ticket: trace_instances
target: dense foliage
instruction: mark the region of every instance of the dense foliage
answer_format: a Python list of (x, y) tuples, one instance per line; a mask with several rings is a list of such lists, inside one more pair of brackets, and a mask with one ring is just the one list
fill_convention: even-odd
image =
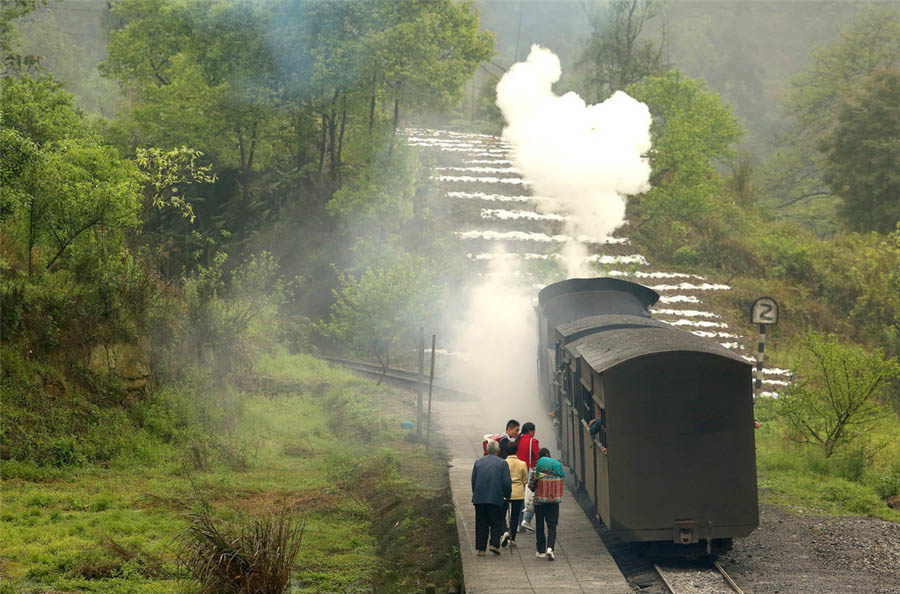
[(825, 179), (842, 201), (841, 214), (851, 228), (862, 231), (873, 230), (886, 233), (894, 230), (900, 221), (900, 119), (900, 69), (878, 71), (868, 80), (863, 81), (859, 91), (844, 101), (839, 110), (836, 125), (825, 143), (826, 159)]
[[(415, 118), (500, 131), (493, 87), (503, 67), (491, 62), (494, 39), (482, 30), (471, 3), (448, 0), (299, 1), (195, 0), (120, 0), (100, 9), (110, 38), (99, 73), (76, 61), (71, 34), (43, 21), (31, 23), (64, 76), (53, 77), (19, 43), (15, 20), (46, 6), (41, 0), (0, 2), (0, 156), (0, 273), (2, 277), (0, 450), (5, 476), (34, 480), (67, 477), (79, 466), (172, 466), (152, 483), (162, 492), (172, 480), (189, 490), (180, 468), (213, 473), (214, 489), (253, 469), (260, 447), (273, 467), (255, 476), (252, 488), (265, 494), (295, 463), (350, 501), (336, 516), (360, 523), (358, 505), (372, 493), (352, 488), (362, 469), (353, 444), (371, 441), (380, 429), (352, 408), (362, 388), (307, 357), (275, 365), (282, 353), (334, 348), (390, 363), (439, 309), (442, 289), (457, 284), (460, 249), (446, 228), (428, 162), (404, 142), (402, 127)], [(627, 233), (651, 262), (727, 281), (733, 288), (722, 311), (742, 312), (762, 293), (782, 303), (784, 322), (772, 333), (774, 352), (796, 375), (784, 401), (759, 403), (764, 472), (781, 464), (795, 474), (839, 476), (841, 488), (866, 490), (857, 511), (870, 514), (900, 488), (900, 469), (876, 458), (881, 446), (890, 456), (900, 407), (896, 360), (900, 353), (900, 245), (898, 177), (898, 12), (889, 4), (862, 9), (834, 40), (812, 53), (810, 68), (796, 77), (784, 103), (792, 124), (779, 139), (773, 161), (739, 150), (745, 127), (775, 126), (762, 107), (763, 72), (749, 57), (755, 40), (693, 40), (708, 83), (669, 66), (663, 6), (654, 0), (584, 2), (591, 28), (579, 54), (578, 76), (563, 81), (596, 101), (623, 87), (653, 113), (652, 190), (630, 201)], [(34, 566), (59, 590), (81, 589), (103, 579), (108, 592), (170, 571), (143, 550), (110, 544), (101, 553), (78, 540), (87, 552), (44, 555)], [(375, 554), (369, 541), (322, 519), (341, 541), (323, 543), (321, 558), (301, 573), (304, 589), (363, 589), (374, 581)], [(25, 495), (13, 502), (23, 521), (6, 533), (37, 535)], [(132, 483), (125, 503), (91, 498), (91, 514), (148, 496)], [(149, 532), (163, 540), (176, 532), (169, 508)], [(368, 485), (387, 483), (396, 463), (374, 458), (365, 462), (385, 470)], [(296, 415), (311, 437), (299, 441), (280, 407)], [(386, 532), (414, 532), (402, 517), (386, 514)], [(740, 121), (724, 97), (731, 96), (760, 119)], [(254, 423), (279, 433), (280, 442), (260, 438)], [(99, 103), (100, 119), (92, 119), (76, 106)], [(346, 567), (329, 553), (351, 547)], [(739, 88), (726, 85), (738, 70), (747, 73)], [(264, 395), (250, 399), (234, 386), (248, 386)], [(305, 490), (308, 476), (293, 475), (291, 485)], [(332, 513), (331, 503), (315, 500), (311, 508)], [(310, 401), (277, 400), (298, 392)], [(796, 450), (791, 441), (811, 442), (814, 447)], [(148, 528), (122, 521), (135, 534)], [(298, 372), (287, 380), (275, 372)]]
[[(284, 347), (294, 351), (310, 349), (311, 321), (330, 310), (334, 288), (366, 287), (385, 270), (392, 279), (353, 297), (371, 321), (407, 280), (407, 298), (379, 329), (398, 339), (435, 312), (435, 299), (406, 303), (422, 290), (434, 296), (439, 286), (433, 271), (442, 235), (430, 222), (428, 168), (405, 145), (397, 130), (405, 113), (447, 110), (460, 100), (463, 82), (492, 51), (493, 37), (478, 30), (478, 17), (468, 3), (388, 0), (356, 3), (124, 0), (113, 4), (108, 56), (100, 71), (120, 84), (125, 100), (118, 120), (91, 121), (52, 77), (19, 54), (14, 20), (39, 6), (33, 2), (4, 3), (2, 49), (9, 76), (3, 81), (0, 121), (0, 212), (2, 217), (3, 333), (4, 364), (4, 456), (61, 465), (112, 459), (123, 446), (121, 440), (99, 445), (91, 431), (77, 431), (67, 439), (67, 426), (97, 425), (99, 434), (117, 434), (149, 387), (246, 372), (261, 353)], [(33, 406), (53, 384), (63, 404), (43, 427), (39, 422), (47, 407)], [(346, 332), (327, 335), (357, 351), (375, 354)], [(75, 455), (53, 453), (60, 438)]]
[[(784, 105), (793, 123), (781, 134), (767, 171), (766, 184), (770, 200), (782, 213), (814, 220), (822, 230), (834, 230), (833, 222), (814, 213), (829, 212), (828, 206), (834, 202), (832, 190), (826, 182), (827, 166), (822, 144), (835, 130), (840, 116), (842, 104), (853, 99), (868, 78), (879, 72), (896, 68), (900, 49), (900, 9), (894, 4), (878, 4), (861, 9), (856, 19), (843, 28), (839, 38), (813, 51), (811, 67), (795, 77)], [(833, 145), (837, 141), (833, 136), (829, 144)], [(889, 225), (886, 230), (892, 230), (894, 225)]]
[(114, 5), (114, 12), (126, 24), (111, 34), (108, 57), (101, 71), (120, 81), (133, 101), (124, 120), (114, 126), (123, 146), (191, 147), (200, 150), (213, 162), (220, 181), (197, 211), (201, 231), (228, 229), (231, 244), (241, 245), (262, 227), (280, 217), (285, 208), (302, 204), (313, 219), (342, 183), (364, 177), (381, 152), (392, 150), (402, 110), (444, 109), (459, 100), (465, 78), (491, 53), (492, 37), (477, 31), (477, 17), (466, 3), (386, 0), (372, 3), (283, 2), (258, 3), (211, 0), (184, 2), (153, 0), (125, 0)]
[[(445, 236), (428, 213), (434, 193), (427, 164), (406, 146), (399, 128), (409, 114), (444, 110), (458, 103), (464, 82), (492, 50), (492, 36), (478, 31), (478, 16), (467, 3), (387, 0), (376, 2), (271, 2), (124, 0), (112, 4), (110, 42), (102, 73), (121, 88), (121, 111), (115, 120), (89, 118), (36, 58), (19, 53), (14, 20), (43, 3), (19, 0), (2, 5), (0, 39), (4, 65), (0, 109), (0, 264), (2, 268), (2, 360), (0, 447), (4, 478), (81, 480), (80, 473), (99, 473), (138, 499), (145, 496), (143, 478), (157, 472), (167, 498), (173, 481), (196, 486), (186, 472), (232, 481), (235, 473), (259, 473), (245, 483), (269, 496), (272, 475), (297, 478), (294, 489), (348, 484), (346, 513), (331, 506), (331, 494), (302, 505), (319, 533), (325, 525), (330, 541), (303, 544), (302, 561), (295, 561), (299, 539), (285, 558), (276, 542), (268, 549), (269, 508), (253, 510), (262, 534), (238, 543), (256, 565), (252, 590), (281, 591), (288, 582), (304, 591), (369, 589), (383, 581), (390, 591), (454, 569), (455, 557), (447, 554), (454, 533), (441, 504), (420, 513), (412, 503), (383, 513), (375, 489), (394, 499), (430, 500), (393, 482), (395, 464), (379, 454), (371, 465), (353, 451), (358, 443), (422, 451), (362, 422), (362, 384), (311, 359), (265, 367), (273, 353), (312, 351), (313, 318), (324, 317), (333, 304), (332, 288), (342, 288), (332, 320), (341, 320), (343, 299), (352, 299), (394, 344), (433, 314), (439, 284), (434, 269)], [(181, 591), (175, 577), (192, 575), (218, 592), (218, 566), (205, 563), (219, 553), (185, 531), (181, 505), (166, 499), (152, 527), (141, 524), (149, 511), (128, 503), (129, 520), (110, 521), (105, 512), (120, 513), (115, 499), (105, 495), (78, 513), (96, 514), (83, 538), (43, 538), (40, 551), (11, 547), (4, 554), (29, 571), (3, 575), (2, 591), (21, 585), (102, 591)], [(445, 527), (440, 542), (410, 542), (411, 556), (395, 544), (420, 514)], [(228, 524), (244, 504), (228, 507), (224, 519), (204, 513), (206, 536), (229, 538)], [(78, 72), (58, 51), (65, 37), (43, 21), (28, 30), (51, 34), (52, 65)], [(4, 515), (4, 542), (33, 542), (32, 522), (21, 525)], [(371, 353), (353, 333), (327, 333), (332, 347)], [(264, 445), (259, 432), (275, 420), (282, 437)], [(185, 536), (181, 566), (170, 544), (179, 531)], [(360, 549), (337, 560), (330, 553), (338, 542)], [(443, 493), (447, 474), (424, 469), (437, 481), (433, 493)], [(374, 547), (383, 534), (394, 541), (384, 554)], [(273, 408), (272, 396), (287, 393), (291, 399)], [(395, 308), (382, 319), (378, 304)], [(301, 511), (293, 500), (285, 518)], [(282, 377), (295, 368), (303, 378)], [(312, 433), (298, 443), (296, 431)]]

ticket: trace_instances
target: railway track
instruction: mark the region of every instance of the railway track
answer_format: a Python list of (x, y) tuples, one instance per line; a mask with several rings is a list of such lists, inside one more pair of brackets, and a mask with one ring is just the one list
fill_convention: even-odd
[[(324, 356), (320, 358), (334, 364), (374, 377), (382, 377), (408, 386), (412, 386), (418, 383), (418, 373), (406, 370), (389, 368), (385, 371), (381, 366), (365, 362), (333, 357)], [(433, 386), (433, 391), (452, 396), (463, 398), (473, 397), (470, 394), (449, 386), (441, 384), (436, 377)], [(426, 386), (429, 379), (426, 373), (424, 380)]]
[(665, 585), (670, 594), (684, 594), (685, 592), (698, 593), (708, 592), (713, 593), (723, 592), (722, 586), (724, 582), (735, 594), (744, 594), (744, 592), (730, 576), (718, 561), (712, 561), (712, 567), (684, 567), (664, 569), (654, 562), (653, 567)]

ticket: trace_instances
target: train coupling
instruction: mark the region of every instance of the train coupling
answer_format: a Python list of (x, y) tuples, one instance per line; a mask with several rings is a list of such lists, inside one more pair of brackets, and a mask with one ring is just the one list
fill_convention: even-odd
[(692, 521), (676, 521), (674, 524), (674, 542), (680, 544), (687, 545), (698, 541), (697, 537), (695, 536), (696, 522), (691, 520)]

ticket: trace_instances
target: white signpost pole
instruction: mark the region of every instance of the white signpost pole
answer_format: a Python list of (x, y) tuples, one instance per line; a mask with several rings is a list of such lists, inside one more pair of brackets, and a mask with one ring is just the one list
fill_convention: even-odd
[(774, 299), (767, 297), (756, 299), (752, 307), (751, 314), (751, 322), (755, 324), (759, 324), (760, 334), (758, 345), (754, 386), (754, 398), (758, 398), (761, 393), (763, 370), (763, 366), (765, 358), (766, 326), (776, 324), (778, 319), (778, 306)]
[(754, 386), (754, 398), (758, 398), (761, 394), (761, 390), (763, 370), (766, 333), (766, 326), (762, 324), (759, 325), (760, 335), (758, 346), (756, 365), (756, 370)]

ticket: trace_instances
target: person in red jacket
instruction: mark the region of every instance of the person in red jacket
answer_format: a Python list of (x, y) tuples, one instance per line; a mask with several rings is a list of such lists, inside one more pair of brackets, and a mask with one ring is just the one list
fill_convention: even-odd
[(531, 422), (525, 422), (522, 428), (518, 441), (517, 457), (527, 464), (529, 471), (533, 469), (538, 461), (540, 448), (538, 440), (534, 438), (535, 432), (535, 425)]
[[(539, 452), (540, 448), (538, 440), (534, 437), (536, 429), (533, 422), (527, 422), (522, 425), (521, 432), (518, 438), (517, 457), (521, 460), (526, 463), (529, 471), (529, 478), (535, 467), (539, 458)], [(533, 505), (530, 511), (527, 508), (524, 513), (524, 517), (521, 523), (523, 529), (534, 532), (534, 528), (531, 522), (534, 516)], [(528, 507), (527, 502), (533, 493), (526, 492), (526, 507)]]

